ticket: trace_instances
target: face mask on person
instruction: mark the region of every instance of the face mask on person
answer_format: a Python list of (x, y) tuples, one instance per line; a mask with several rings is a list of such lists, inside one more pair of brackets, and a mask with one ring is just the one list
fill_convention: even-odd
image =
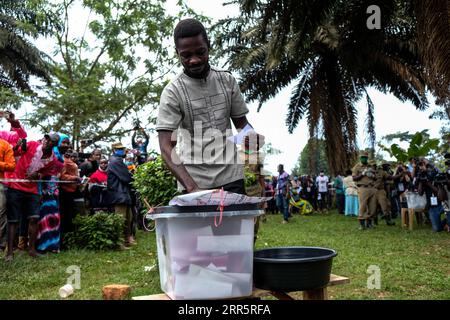
[(119, 150), (115, 150), (115, 155), (119, 157), (125, 157), (125, 150), (123, 149), (117, 149)]
[(362, 164), (366, 165), (368, 162), (368, 158), (366, 157), (361, 157), (360, 159)]

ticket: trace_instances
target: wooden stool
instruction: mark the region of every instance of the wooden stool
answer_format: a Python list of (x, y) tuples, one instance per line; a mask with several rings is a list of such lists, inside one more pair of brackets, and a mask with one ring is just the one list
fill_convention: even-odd
[(422, 225), (424, 221), (424, 214), (423, 209), (418, 210), (407, 208), (401, 208), (401, 223), (403, 228), (407, 226), (411, 232), (413, 230), (414, 216), (416, 217), (416, 221), (418, 225)]
[(123, 300), (129, 298), (130, 292), (131, 294), (131, 290), (130, 286), (126, 285), (115, 284), (111, 284), (111, 285), (104, 286), (102, 289), (103, 297), (104, 300)]
[[(349, 278), (332, 274), (330, 276), (330, 281), (326, 287), (322, 288), (305, 291), (303, 291), (303, 300), (328, 300), (328, 296), (327, 287), (330, 286), (345, 284), (350, 282)], [(240, 299), (261, 297), (268, 296), (272, 296), (280, 300), (295, 300), (295, 298), (290, 295), (289, 296), (289, 292), (277, 292), (271, 291), (255, 288), (252, 293), (251, 297), (233, 298), (234, 299)], [(160, 294), (132, 297), (132, 300), (172, 300), (166, 294), (162, 293)]]

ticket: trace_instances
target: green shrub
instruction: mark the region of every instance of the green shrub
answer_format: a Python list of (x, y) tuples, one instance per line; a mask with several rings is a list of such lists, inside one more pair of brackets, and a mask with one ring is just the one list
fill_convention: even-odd
[(116, 249), (123, 243), (124, 229), (124, 220), (123, 216), (115, 213), (98, 212), (97, 214), (84, 216), (79, 215), (73, 220), (75, 231), (68, 233), (65, 239), (65, 243), (69, 249), (70, 248), (96, 250), (101, 250)]
[(256, 180), (256, 175), (250, 171), (249, 171), (246, 167), (244, 171), (245, 187), (248, 188), (253, 185), (255, 184), (257, 179)]
[(169, 201), (178, 194), (176, 180), (175, 178), (165, 165), (160, 155), (154, 160), (146, 163), (138, 167), (133, 177), (134, 178), (133, 185), (140, 195), (141, 199), (146, 199), (151, 206), (168, 205)]

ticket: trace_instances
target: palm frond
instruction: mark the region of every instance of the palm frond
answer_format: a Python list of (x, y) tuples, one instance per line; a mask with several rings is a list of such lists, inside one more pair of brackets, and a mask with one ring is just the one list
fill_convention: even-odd
[(417, 21), (417, 27), (418, 43), (423, 62), (426, 67), (426, 72), (427, 82), (433, 91), (440, 99), (443, 103), (450, 101), (450, 7), (450, 0), (434, 0), (426, 1), (414, 0), (414, 10)]

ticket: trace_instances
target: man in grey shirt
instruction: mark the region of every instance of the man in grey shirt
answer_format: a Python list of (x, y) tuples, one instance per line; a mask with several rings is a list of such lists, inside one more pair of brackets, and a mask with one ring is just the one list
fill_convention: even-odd
[[(237, 130), (251, 127), (246, 118), (248, 110), (235, 78), (228, 72), (210, 66), (208, 61), (210, 45), (204, 26), (198, 21), (194, 19), (186, 19), (179, 22), (174, 31), (174, 40), (177, 53), (184, 69), (182, 73), (178, 75), (164, 88), (161, 97), (157, 122), (158, 137), (162, 156), (168, 167), (178, 180), (180, 189), (188, 193), (197, 191), (201, 189), (214, 189), (223, 187), (227, 191), (245, 194), (244, 182), (243, 165), (239, 160), (235, 144), (230, 138), (232, 135), (231, 120)], [(264, 145), (264, 137), (253, 132), (245, 137), (245, 145), (249, 152), (255, 151)], [(178, 153), (174, 152), (177, 145)]]

